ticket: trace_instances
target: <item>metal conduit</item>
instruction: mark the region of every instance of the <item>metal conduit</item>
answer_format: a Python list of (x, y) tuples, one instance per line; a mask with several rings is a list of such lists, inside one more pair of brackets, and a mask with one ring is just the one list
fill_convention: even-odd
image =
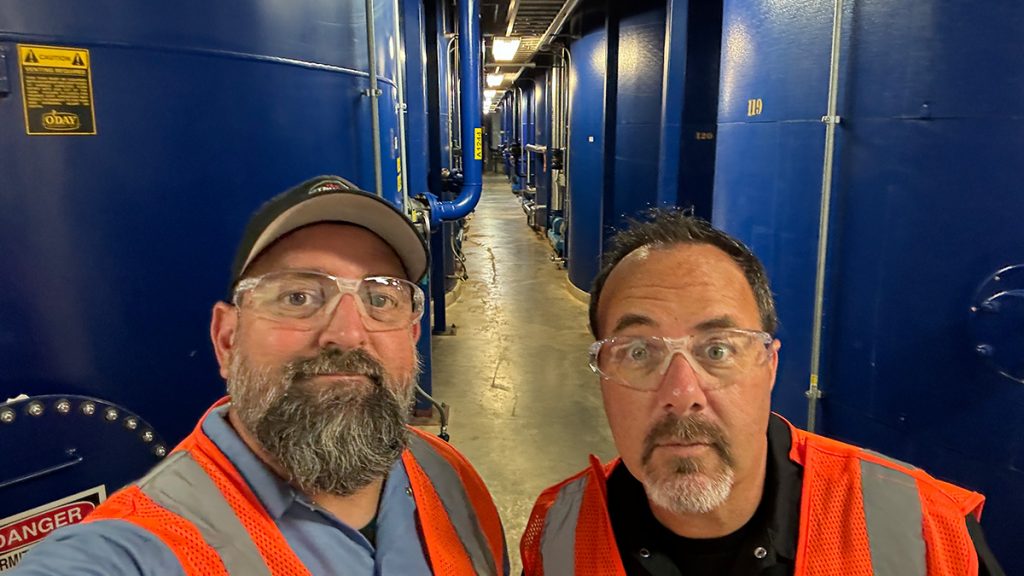
[(567, 222), (570, 199), (570, 182), (569, 165), (571, 150), (571, 111), (572, 101), (569, 92), (569, 87), (571, 79), (571, 75), (572, 61), (571, 52), (566, 46), (562, 47), (565, 57), (563, 102), (564, 100), (564, 129), (562, 142), (564, 147), (563, 160), (563, 170), (565, 177), (565, 187), (562, 207)]
[(377, 72), (375, 48), (375, 37), (373, 13), (373, 0), (365, 0), (366, 22), (368, 55), (369, 75), (370, 84), (367, 94), (370, 98), (372, 130), (372, 140), (375, 176), (375, 189), (377, 196), (383, 197), (382, 176), (382, 163), (380, 141), (379, 97), (381, 93), (377, 85)]
[[(529, 119), (536, 116), (535, 103), (536, 105), (536, 92), (538, 88), (537, 82), (532, 77), (522, 81), (529, 82), (533, 85), (530, 102), (525, 101), (524, 92), (520, 86), (519, 88), (523, 114), (522, 120), (523, 138), (522, 144), (525, 152), (526, 142), (527, 135), (530, 139), (532, 144), (535, 144), (536, 134), (534, 129), (528, 136), (526, 133), (529, 126)], [(526, 181), (529, 182), (532, 168), (532, 157), (528, 154), (524, 154), (526, 165)]]
[(406, 122), (407, 106), (405, 100), (405, 60), (406, 56), (400, 26), (400, 18), (396, 17), (400, 14), (399, 0), (393, 0), (394, 22), (394, 42), (399, 54), (399, 61), (396, 70), (397, 99), (399, 122), (399, 160), (400, 164), (399, 181), (402, 190), (403, 208), (407, 213), (409, 211), (407, 150), (406, 143)]
[(448, 110), (447, 123), (448, 141), (449, 145), (448, 150), (448, 169), (454, 169), (454, 158), (453, 154), (454, 140), (454, 102), (456, 95), (453, 80), (453, 60), (452, 55), (455, 49), (454, 44), (458, 37), (454, 34), (449, 38), (446, 53), (445, 81), (447, 94), (447, 106)]
[[(561, 109), (561, 96), (560, 92), (561, 86), (561, 76), (562, 70), (558, 69), (554, 69), (550, 75), (548, 84), (549, 88), (548, 101), (551, 108), (551, 150), (555, 149), (559, 147), (561, 135), (560, 121)], [(552, 170), (552, 176), (550, 187), (550, 199), (549, 201), (552, 211), (559, 209), (561, 200), (557, 180), (554, 176), (554, 170)]]
[(843, 0), (835, 0), (832, 37), (830, 77), (827, 115), (820, 119), (826, 126), (819, 228), (812, 339), (810, 381), (806, 395), (808, 399), (808, 415), (807, 430), (814, 433), (816, 422), (816, 409), (818, 400), (823, 396), (819, 385), (819, 375), (822, 352), (821, 343), (823, 320), (823, 306), (828, 245), (831, 193), (834, 163), (835, 131), (841, 120), (837, 113), (837, 104), (841, 42)]
[(519, 113), (520, 148), (521, 158), (520, 162), (521, 166), (516, 169), (524, 168), (525, 172), (524, 176), (525, 180), (522, 184), (522, 188), (524, 191), (527, 183), (529, 174), (529, 155), (526, 149), (526, 134), (527, 112), (525, 108), (525, 101), (521, 86), (516, 86), (517, 94), (517, 106)]

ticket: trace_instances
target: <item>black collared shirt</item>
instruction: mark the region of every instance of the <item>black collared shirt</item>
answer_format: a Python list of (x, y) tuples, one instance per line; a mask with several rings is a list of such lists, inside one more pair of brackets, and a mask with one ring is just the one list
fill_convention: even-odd
[[(761, 503), (751, 520), (737, 531), (723, 537), (707, 539), (694, 539), (678, 536), (659, 523), (651, 511), (642, 484), (632, 476), (624, 465), (617, 466), (608, 480), (608, 507), (616, 542), (626, 571), (631, 576), (787, 576), (793, 574), (799, 526), (803, 468), (790, 459), (791, 435), (787, 423), (773, 413), (768, 426), (768, 451), (765, 485)], [(1004, 574), (984, 541), (980, 526), (969, 516), (966, 523), (979, 555), (981, 576), (998, 576)]]

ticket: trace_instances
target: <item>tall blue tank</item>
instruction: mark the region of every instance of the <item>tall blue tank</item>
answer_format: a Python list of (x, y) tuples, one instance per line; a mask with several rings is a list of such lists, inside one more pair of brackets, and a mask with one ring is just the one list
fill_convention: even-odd
[(604, 125), (605, 105), (604, 98), (595, 97), (605, 93), (608, 34), (603, 24), (592, 15), (584, 15), (580, 37), (570, 45), (572, 56), (570, 88), (569, 122), (572, 127), (570, 134), (568, 169), (570, 181), (567, 213), (569, 222), (566, 246), (568, 257), (568, 278), (575, 287), (587, 291), (597, 273), (601, 251), (605, 186), (604, 168), (605, 160)]
[[(339, 173), (369, 191), (375, 188), (365, 9), (362, 1), (301, 0), (287, 3), (265, 0), (235, 4), (188, 1), (165, 4), (106, 1), (80, 3), (34, 0), (0, 3), (0, 68), (0, 145), (0, 322), (0, 395), (79, 394), (98, 397), (123, 405), (149, 421), (171, 443), (185, 435), (206, 406), (223, 393), (208, 337), (211, 305), (225, 296), (231, 259), (249, 214), (265, 199), (315, 174)], [(36, 58), (68, 49), (83, 56), (91, 86), (95, 134), (32, 135), (25, 116), (34, 88), (25, 89), (34, 74), (26, 46)], [(401, 205), (398, 174), (400, 153), (396, 75), (402, 45), (392, 0), (376, 0), (373, 12), (380, 115), (383, 196)]]
[[(983, 520), (989, 540), (1008, 573), (1024, 574), (1024, 565), (1014, 547), (1024, 526), (1024, 385), (999, 372), (1020, 378), (1024, 354), (1021, 264), (1024, 260), (1024, 196), (1020, 195), (1018, 167), (1024, 162), (1024, 125), (1017, 100), (1024, 91), (1024, 70), (1019, 32), (1024, 24), (1024, 5), (1017, 3), (975, 3), (964, 0), (916, 0), (907, 4), (872, 0), (846, 4), (842, 29), (837, 132), (826, 276), (818, 431), (875, 449), (925, 468), (937, 476), (987, 494)], [(817, 246), (824, 153), (833, 3), (819, 0), (785, 3), (725, 1), (720, 108), (713, 222), (747, 241), (766, 263), (780, 307), (782, 359), (774, 400), (776, 408), (799, 425), (806, 422)]]
[(573, 22), (571, 51), (569, 176), (568, 231), (567, 247), (569, 278), (576, 287), (589, 291), (608, 236), (630, 218), (655, 205), (675, 205), (691, 208), (698, 214), (710, 216), (714, 150), (721, 7), (719, 0), (700, 2), (641, 0), (628, 3), (613, 3), (611, 10), (584, 10)]
[(619, 5), (617, 47), (614, 121), (613, 197), (606, 203), (604, 221), (606, 226), (621, 227), (628, 217), (657, 204), (658, 183), (659, 137), (661, 118), (666, 18), (665, 3), (645, 0), (630, 4), (629, 10)]

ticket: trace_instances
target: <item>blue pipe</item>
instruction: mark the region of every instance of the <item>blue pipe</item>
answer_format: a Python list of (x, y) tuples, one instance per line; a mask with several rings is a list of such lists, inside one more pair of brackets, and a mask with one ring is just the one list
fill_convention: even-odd
[(479, 0), (462, 0), (459, 4), (459, 42), (461, 99), (460, 103), (463, 183), (460, 194), (455, 200), (440, 202), (430, 196), (432, 228), (436, 228), (442, 220), (448, 221), (462, 219), (473, 210), (479, 201), (482, 188), (482, 129), (480, 120), (482, 113), (481, 88), (481, 64), (480, 55), (481, 39), (479, 21)]

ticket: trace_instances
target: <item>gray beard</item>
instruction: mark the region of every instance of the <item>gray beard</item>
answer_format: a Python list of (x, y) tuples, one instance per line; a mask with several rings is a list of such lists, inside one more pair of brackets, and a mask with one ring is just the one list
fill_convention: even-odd
[[(406, 382), (391, 378), (377, 360), (361, 349), (345, 351), (325, 349), (316, 358), (288, 362), (278, 380), (269, 369), (255, 369), (248, 365), (243, 354), (237, 352), (231, 362), (228, 390), (239, 419), (286, 475), (288, 482), (307, 494), (323, 493), (348, 496), (386, 476), (407, 445), (406, 418), (412, 403), (414, 373)], [(343, 372), (365, 375), (370, 385), (350, 382), (335, 384), (329, 382), (311, 383), (313, 375)]]
[[(678, 514), (706, 514), (718, 508), (728, 499), (735, 480), (735, 460), (729, 443), (723, 431), (716, 425), (700, 416), (679, 417), (669, 413), (654, 426), (645, 439), (642, 460), (646, 478), (644, 486), (648, 498), (659, 506)], [(708, 442), (719, 459), (717, 470), (708, 470), (698, 458), (674, 457), (657, 467), (651, 460), (656, 444), (665, 439), (671, 440)]]

